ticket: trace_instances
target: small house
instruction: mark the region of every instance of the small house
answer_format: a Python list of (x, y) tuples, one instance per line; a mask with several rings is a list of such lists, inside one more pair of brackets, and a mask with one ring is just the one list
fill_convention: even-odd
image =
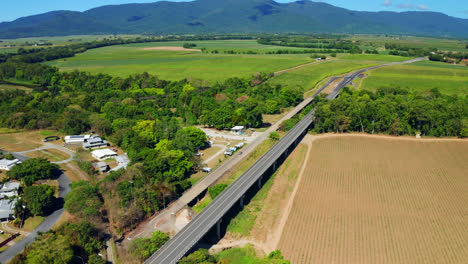
[(236, 126), (231, 129), (231, 133), (232, 133), (236, 134), (241, 135), (245, 133), (245, 127), (243, 126)]
[(109, 169), (109, 165), (106, 163), (102, 161), (94, 164), (93, 163), (93, 167), (97, 170), (102, 173), (107, 172)]
[(109, 149), (99, 149), (101, 150), (96, 150), (91, 152), (92, 156), (98, 160), (102, 161), (103, 160), (116, 157), (117, 155), (117, 153)]
[(11, 160), (5, 159), (1, 159), (0, 162), (0, 170), (5, 170), (9, 171), (10, 169), (16, 165), (21, 163), (22, 162), (18, 159)]
[(16, 203), (16, 200), (3, 199), (1, 200), (0, 201), (0, 221), (2, 222), (6, 222), (12, 219), (13, 217), (14, 211), (14, 207)]

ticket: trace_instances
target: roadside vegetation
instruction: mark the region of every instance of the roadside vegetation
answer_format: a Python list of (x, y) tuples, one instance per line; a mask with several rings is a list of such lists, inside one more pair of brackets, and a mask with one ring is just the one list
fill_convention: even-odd
[(226, 250), (214, 255), (210, 255), (206, 249), (201, 249), (185, 257), (178, 262), (180, 264), (214, 264), (218, 263), (237, 264), (288, 264), (291, 262), (284, 259), (284, 258), (279, 250), (271, 252), (268, 256), (258, 256), (255, 250), (251, 245), (248, 245), (243, 248), (234, 248)]

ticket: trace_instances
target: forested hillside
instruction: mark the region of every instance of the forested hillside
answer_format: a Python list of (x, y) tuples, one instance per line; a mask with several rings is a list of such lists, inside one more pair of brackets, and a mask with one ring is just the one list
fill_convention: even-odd
[(451, 17), (441, 13), (431, 12), (363, 12), (344, 9), (323, 2), (299, 1), (288, 3), (280, 3), (270, 0), (198, 0), (189, 2), (170, 2), (166, 1), (144, 4), (130, 4), (98, 7), (84, 12), (58, 11), (23, 18), (10, 22), (0, 23), (0, 38), (11, 38), (45, 36), (59, 36), (77, 34), (164, 34), (187, 33), (276, 33), (282, 32), (295, 33), (313, 33), (322, 32), (337, 33), (408, 34), (438, 36), (457, 36), (466, 37), (468, 33), (468, 20)]

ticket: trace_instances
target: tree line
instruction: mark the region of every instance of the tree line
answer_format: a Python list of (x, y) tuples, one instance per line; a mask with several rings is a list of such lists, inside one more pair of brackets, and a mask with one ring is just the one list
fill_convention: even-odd
[(355, 43), (350, 40), (334, 39), (325, 41), (325, 40), (304, 39), (300, 40), (287, 38), (264, 37), (257, 40), (258, 44), (280, 46), (302, 48), (306, 48), (317, 49), (312, 52), (327, 53), (345, 53), (358, 54), (362, 53), (362, 49)]
[(451, 96), (441, 94), (436, 88), (421, 94), (410, 92), (405, 89), (390, 87), (378, 88), (375, 93), (370, 91), (362, 90), (354, 92), (347, 88), (343, 89), (339, 97), (332, 101), (317, 97), (314, 103), (316, 111), (313, 131), (318, 133), (337, 132), (358, 132), (397, 135), (414, 135), (419, 133), (423, 136), (446, 137), (468, 137), (468, 98), (463, 96)]

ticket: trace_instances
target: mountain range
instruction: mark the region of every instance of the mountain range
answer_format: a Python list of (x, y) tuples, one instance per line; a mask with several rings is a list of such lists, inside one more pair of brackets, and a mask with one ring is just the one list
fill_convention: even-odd
[(366, 12), (349, 10), (321, 2), (315, 2), (307, 0), (288, 3), (278, 3), (272, 0), (197, 0), (190, 2), (173, 2), (163, 1), (145, 4), (128, 4), (103, 6), (82, 12), (68, 11), (55, 11), (37, 15), (20, 18), (11, 22), (0, 23), (0, 38), (38, 37), (88, 34), (172, 34), (195, 33), (340, 33), (363, 34), (405, 34), (435, 36), (468, 37), (468, 19), (455, 18), (441, 13), (433, 12)]

